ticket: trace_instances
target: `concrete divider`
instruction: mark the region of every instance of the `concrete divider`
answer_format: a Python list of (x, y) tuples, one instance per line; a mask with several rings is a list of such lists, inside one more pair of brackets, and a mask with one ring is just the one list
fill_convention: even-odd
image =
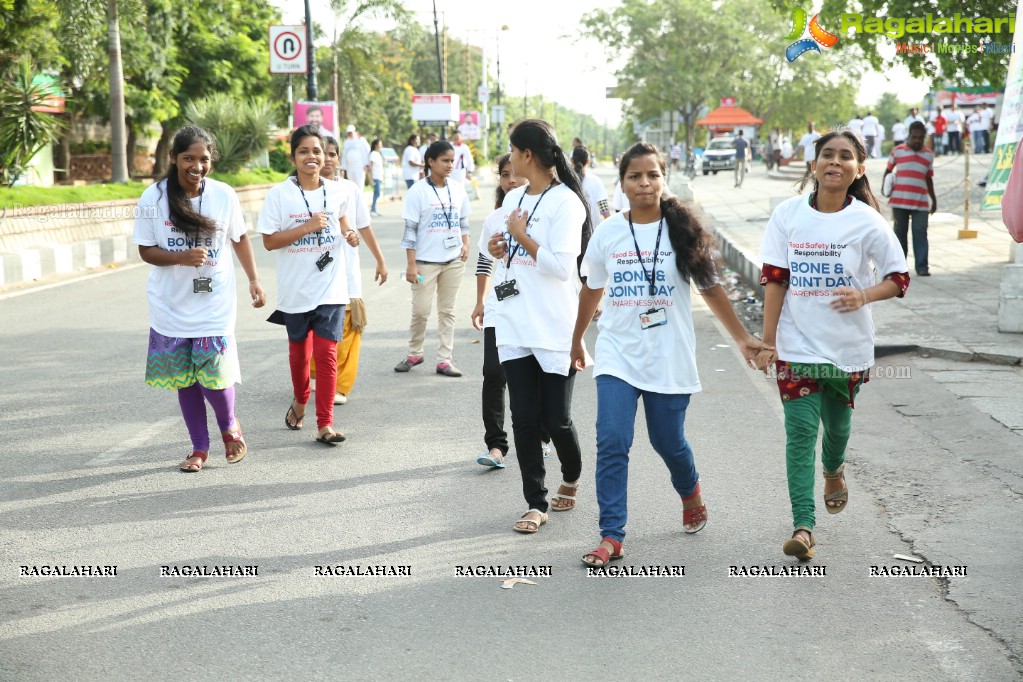
[[(137, 248), (131, 242), (138, 200), (117, 200), (113, 201), (6, 209), (0, 211), (0, 288), (53, 275), (61, 275), (118, 263), (140, 261)], [(270, 184), (236, 188), (247, 227), (253, 229)]]

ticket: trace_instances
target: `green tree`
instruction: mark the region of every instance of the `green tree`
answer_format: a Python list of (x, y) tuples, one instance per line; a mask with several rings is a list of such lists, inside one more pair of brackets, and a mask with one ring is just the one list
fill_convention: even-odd
[(892, 126), (895, 122), (904, 120), (911, 106), (900, 101), (897, 95), (890, 93), (883, 93), (873, 108), (874, 113), (886, 130), (890, 131)]
[(53, 0), (0, 0), (0, 79), (6, 80), (13, 77), (19, 70), (19, 61), (27, 56), (37, 68), (44, 70), (56, 67), (59, 62), (59, 43), (55, 34), (58, 26), (59, 14)]
[(47, 113), (38, 112), (34, 108), (42, 104), (51, 90), (35, 82), (35, 74), (28, 59), (21, 59), (17, 65), (17, 69), (9, 80), (0, 81), (0, 184), (10, 186), (24, 175), (28, 162), (44, 147), (57, 140), (62, 122), (57, 117)]

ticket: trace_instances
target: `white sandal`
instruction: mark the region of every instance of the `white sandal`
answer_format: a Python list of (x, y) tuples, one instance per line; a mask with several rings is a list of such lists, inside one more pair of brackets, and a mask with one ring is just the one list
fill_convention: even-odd
[[(551, 505), (550, 510), (556, 512), (568, 511), (574, 509), (576, 504), (576, 496), (574, 493), (577, 489), (579, 485), (579, 479), (575, 483), (570, 483), (563, 481), (558, 488), (562, 487), (570, 489), (574, 492), (572, 495), (563, 494), (559, 492), (551, 496)], [(567, 506), (553, 506), (554, 500), (570, 500), (571, 504)]]
[[(546, 523), (548, 519), (548, 514), (537, 509), (529, 509), (516, 523), (512, 528), (517, 532), (527, 534), (536, 533), (542, 525)], [(539, 520), (525, 518), (531, 513), (535, 513), (539, 515)], [(534, 525), (532, 526), (520, 527), (518, 524), (523, 522)]]

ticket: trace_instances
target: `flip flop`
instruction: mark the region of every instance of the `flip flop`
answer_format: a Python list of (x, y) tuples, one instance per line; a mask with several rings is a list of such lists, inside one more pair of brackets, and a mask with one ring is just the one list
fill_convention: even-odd
[(315, 440), (319, 442), (333, 446), (345, 441), (346, 437), (343, 433), (335, 431), (331, 429), (322, 434), (318, 434)]
[(504, 461), (495, 460), (491, 453), (487, 452), (476, 459), (476, 462), (481, 465), (493, 468), (506, 468)]
[[(304, 422), (304, 415), (300, 419), (294, 409), (294, 401), (289, 407), (285, 419), (285, 423), (287, 428), (294, 431), (301, 430)], [(290, 421), (294, 419), (294, 424)]]
[[(208, 453), (200, 451), (193, 451), (190, 455), (183, 460), (179, 466), (180, 471), (191, 473), (200, 471), (203, 468), (208, 456)], [(188, 462), (193, 459), (199, 459), (199, 462)]]
[[(236, 419), (234, 423), (235, 429), (226, 432), (222, 432), (222, 439), (225, 444), (225, 454), (227, 461), (232, 464), (239, 462), (245, 457), (248, 449), (243, 437), (240, 424)], [(226, 446), (232, 443), (236, 443), (240, 444), (240, 448), (233, 453), (227, 450)]]

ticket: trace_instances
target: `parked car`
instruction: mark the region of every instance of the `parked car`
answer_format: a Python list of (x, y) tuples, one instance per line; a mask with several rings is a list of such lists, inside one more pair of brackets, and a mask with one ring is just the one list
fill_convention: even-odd
[(711, 140), (704, 151), (702, 157), (702, 175), (707, 175), (712, 172), (716, 174), (720, 170), (735, 170), (735, 156), (734, 137), (718, 137)]

